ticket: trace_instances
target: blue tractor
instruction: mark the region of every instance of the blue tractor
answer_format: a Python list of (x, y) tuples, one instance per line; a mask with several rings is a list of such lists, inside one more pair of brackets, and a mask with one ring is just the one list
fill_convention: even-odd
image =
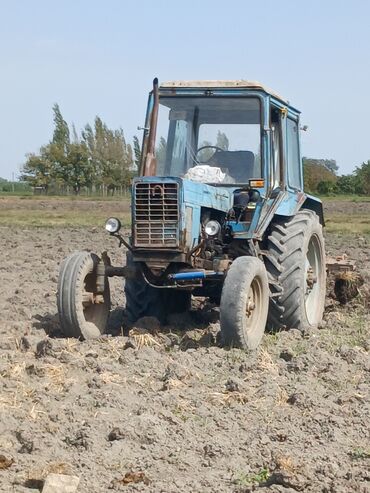
[(176, 81), (159, 85), (155, 78), (149, 97), (143, 136), (140, 176), (132, 181), (132, 230), (130, 240), (121, 237), (119, 220), (111, 217), (106, 224), (107, 231), (127, 247), (126, 267), (112, 267), (106, 255), (101, 258), (88, 252), (76, 252), (63, 262), (60, 273), (57, 300), (62, 329), (66, 335), (82, 338), (98, 337), (105, 330), (110, 308), (108, 276), (125, 276), (126, 314), (131, 323), (144, 316), (153, 316), (165, 323), (169, 314), (189, 310), (192, 296), (206, 297), (220, 307), (221, 334), (225, 344), (248, 349), (257, 348), (266, 329), (277, 330), (285, 328), (306, 329), (320, 324), (324, 309), (326, 277), (324, 242), (322, 231), (324, 221), (321, 201), (303, 192), (303, 174), (300, 150), (300, 112), (281, 97), (259, 83), (241, 80), (223, 81)]

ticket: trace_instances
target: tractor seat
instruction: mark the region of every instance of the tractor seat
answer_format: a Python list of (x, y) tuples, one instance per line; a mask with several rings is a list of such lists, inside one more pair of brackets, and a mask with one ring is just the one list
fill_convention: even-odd
[(212, 157), (210, 162), (208, 164), (222, 168), (227, 168), (230, 176), (238, 183), (244, 183), (254, 176), (255, 157), (253, 152), (249, 151), (217, 151)]

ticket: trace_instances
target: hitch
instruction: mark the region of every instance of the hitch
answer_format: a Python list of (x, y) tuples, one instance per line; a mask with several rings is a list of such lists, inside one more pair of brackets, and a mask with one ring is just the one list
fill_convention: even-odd
[(345, 254), (338, 256), (334, 257), (326, 256), (326, 266), (327, 272), (335, 274), (343, 272), (351, 272), (356, 270), (356, 265), (355, 261), (348, 259), (346, 255)]

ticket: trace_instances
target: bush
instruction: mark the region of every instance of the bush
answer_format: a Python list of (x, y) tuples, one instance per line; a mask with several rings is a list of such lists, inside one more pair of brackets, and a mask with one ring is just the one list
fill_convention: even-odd
[(337, 188), (335, 183), (331, 181), (320, 181), (317, 186), (317, 192), (320, 194), (325, 195), (336, 192)]

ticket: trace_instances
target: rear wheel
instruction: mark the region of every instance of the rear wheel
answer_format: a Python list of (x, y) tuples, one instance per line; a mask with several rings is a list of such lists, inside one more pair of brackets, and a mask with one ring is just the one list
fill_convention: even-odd
[(318, 216), (312, 211), (303, 209), (297, 213), (295, 217), (287, 221), (272, 225), (270, 234), (268, 238), (268, 253), (266, 257), (266, 267), (268, 272), (271, 292), (268, 322), (268, 328), (272, 329), (293, 328), (303, 329), (317, 326), (322, 319), (325, 301), (326, 281), (325, 253), (322, 229)]
[[(126, 279), (125, 284), (125, 289), (126, 305), (125, 312), (127, 317), (130, 322), (134, 323), (140, 318), (146, 316), (156, 317), (162, 323), (166, 323), (168, 315), (175, 313), (182, 313), (190, 309), (191, 301), (191, 293), (188, 291), (183, 291), (172, 289), (168, 289), (154, 288), (147, 283), (141, 275), (139, 279)], [(127, 253), (127, 266), (133, 263), (131, 254)]]
[(227, 274), (222, 291), (220, 309), (221, 331), (224, 343), (229, 346), (240, 347), (244, 349), (255, 349), (259, 344), (262, 338), (266, 324), (268, 309), (268, 299), (269, 295), (267, 275), (265, 267), (262, 261), (254, 257), (243, 256), (234, 260)]
[(58, 282), (57, 297), (57, 304), (61, 327), (63, 334), (68, 337), (74, 337), (84, 339), (92, 339), (98, 337), (105, 332), (110, 310), (110, 294), (108, 281), (106, 278), (103, 293), (97, 293), (96, 282), (97, 274), (96, 269), (100, 260), (98, 256), (92, 253), (86, 252), (75, 252), (64, 260), (61, 265)]

